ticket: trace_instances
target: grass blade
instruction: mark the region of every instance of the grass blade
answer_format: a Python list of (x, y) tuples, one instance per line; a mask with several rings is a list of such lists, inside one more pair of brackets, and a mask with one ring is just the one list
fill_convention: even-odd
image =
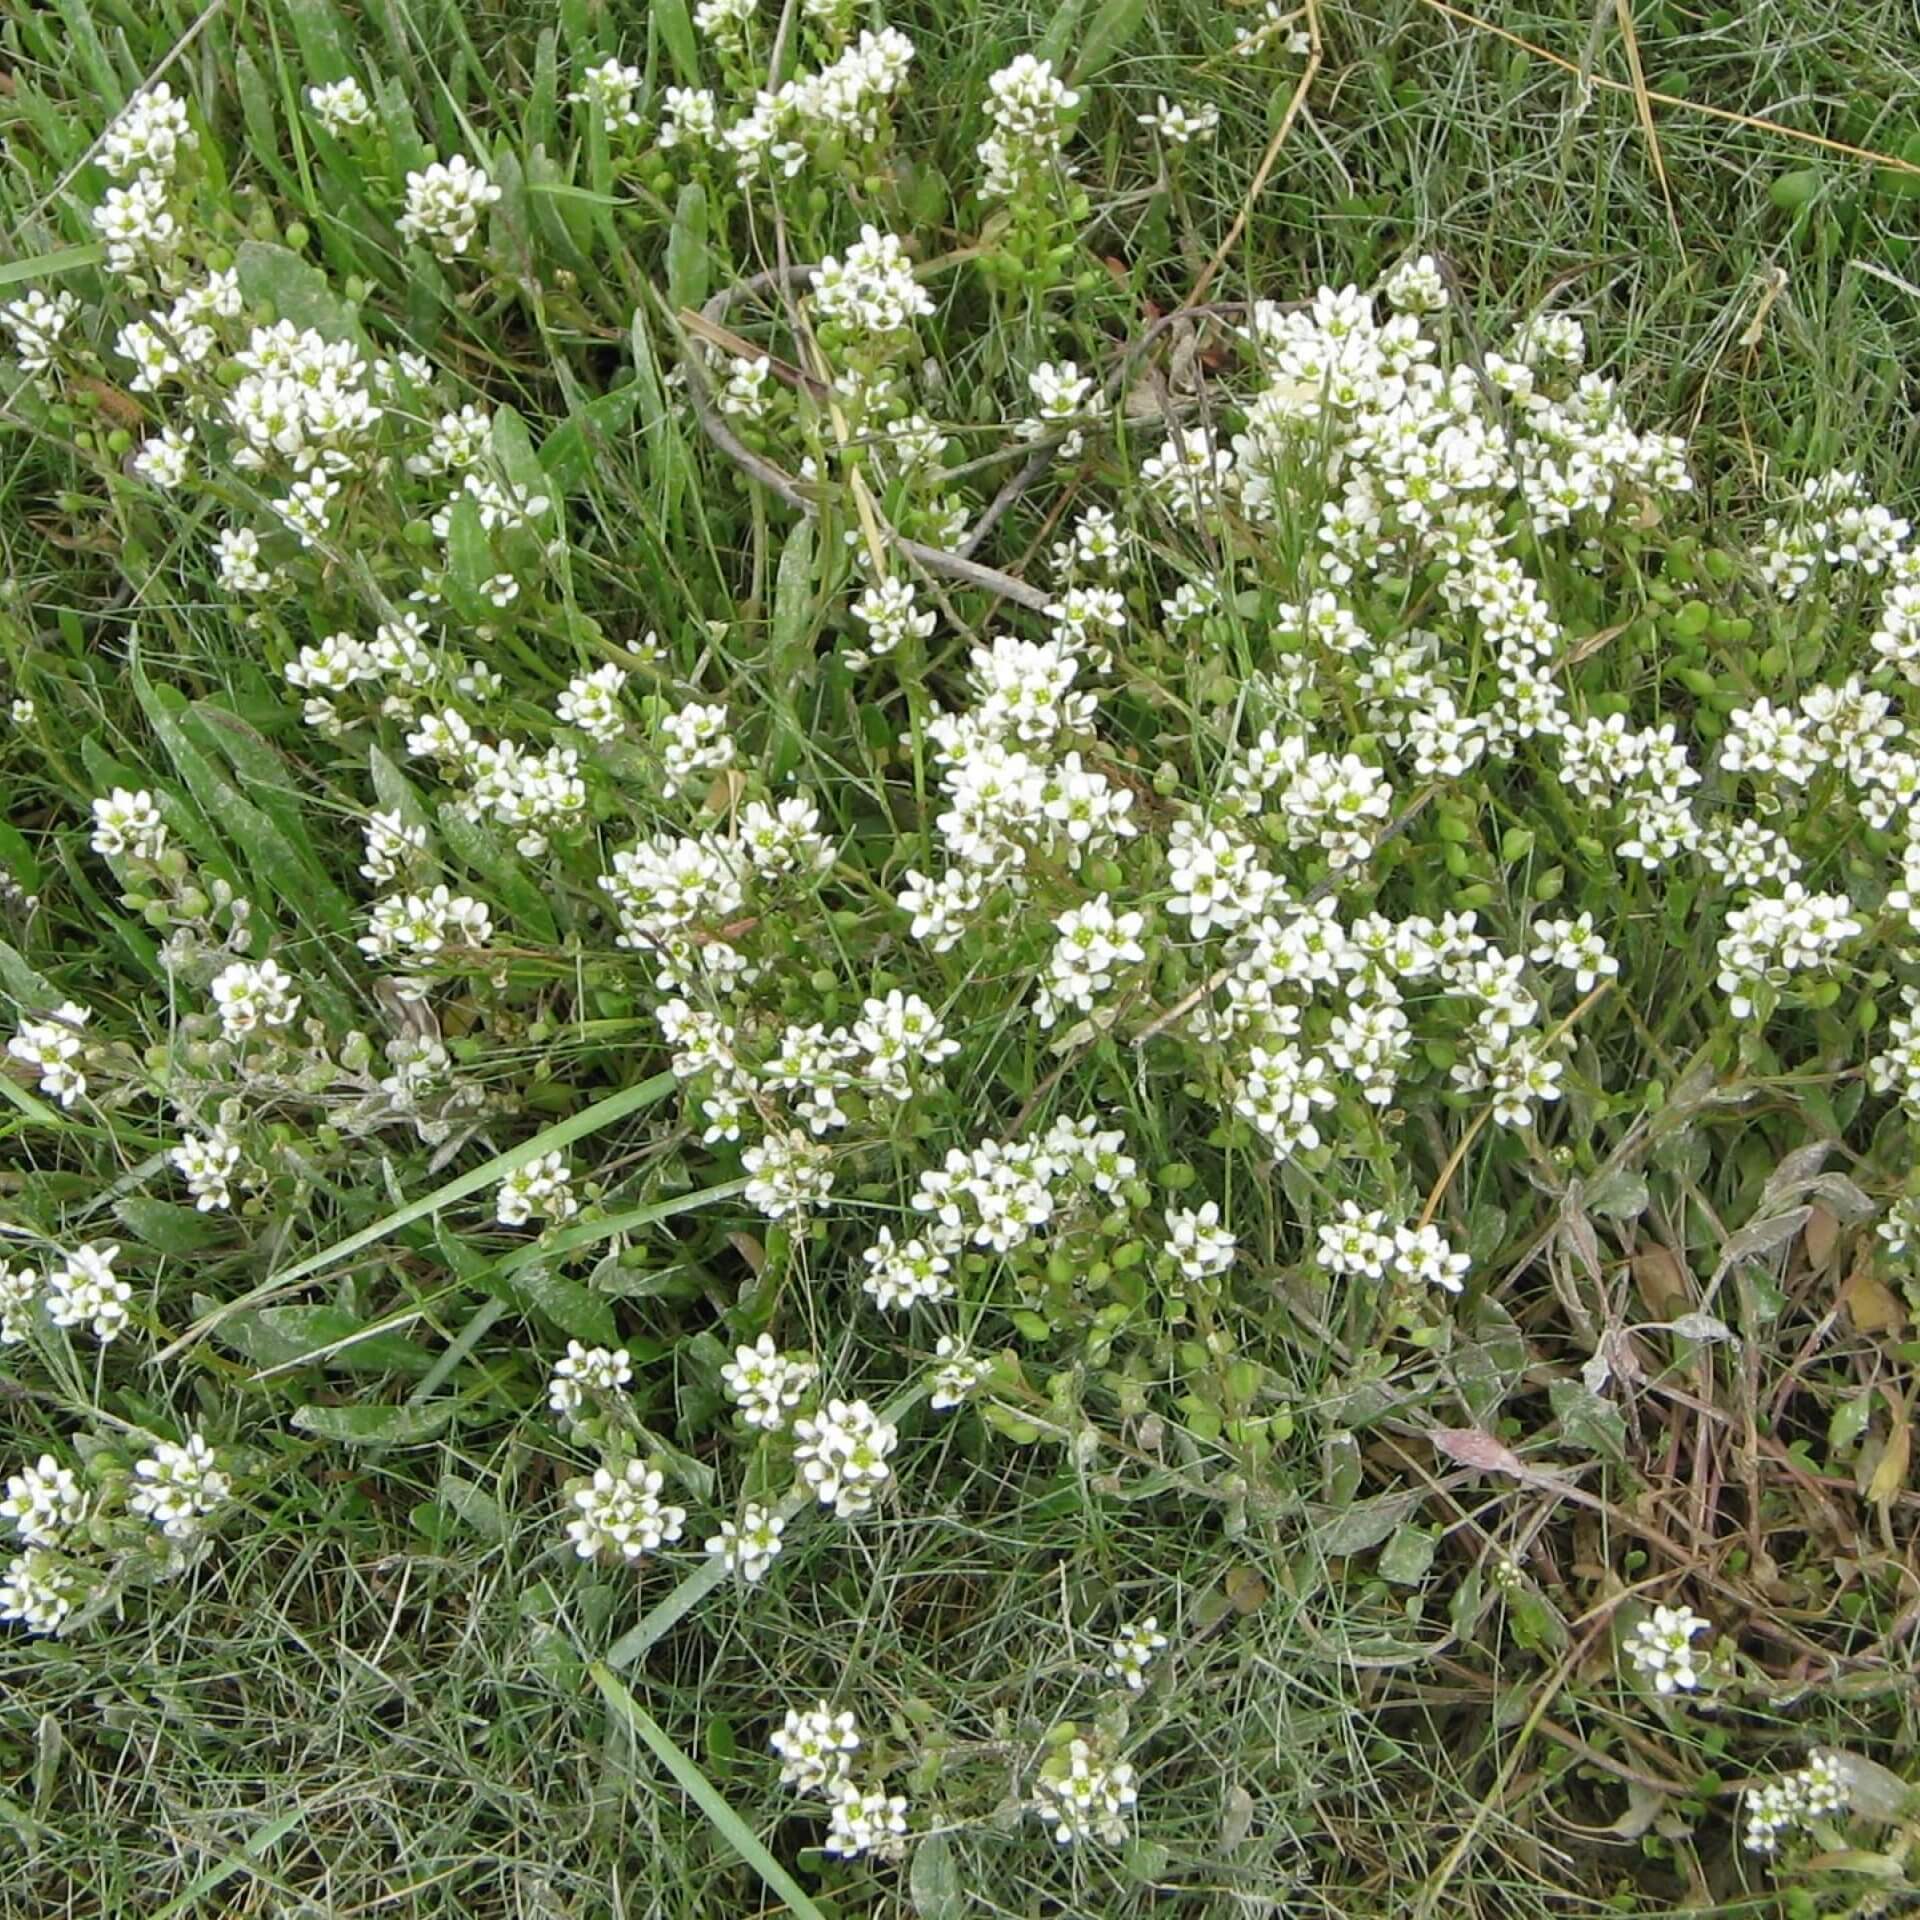
[(401, 1207), (332, 1246), (306, 1258), (204, 1316), (154, 1359), (157, 1366), (195, 1343), (228, 1318), (288, 1290), (400, 1230), (495, 1183), (538, 1155), (568, 1146), (668, 1096), (677, 1082), (667, 1071), (606, 1098)]
[(613, 1710), (636, 1732), (684, 1789), (716, 1831), (800, 1920), (826, 1920), (816, 1905), (694, 1763), (651, 1718), (605, 1663), (593, 1662), (588, 1671)]

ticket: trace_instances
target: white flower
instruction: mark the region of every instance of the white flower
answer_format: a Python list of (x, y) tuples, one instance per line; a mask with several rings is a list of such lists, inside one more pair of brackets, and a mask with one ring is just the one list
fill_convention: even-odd
[(750, 1177), (745, 1194), (746, 1201), (775, 1220), (808, 1212), (826, 1203), (834, 1182), (828, 1148), (812, 1139), (804, 1129), (795, 1129), (769, 1135), (764, 1142), (743, 1152), (742, 1163)]
[(588, 1560), (612, 1549), (630, 1563), (680, 1538), (686, 1518), (685, 1510), (658, 1499), (665, 1481), (662, 1472), (639, 1460), (629, 1460), (617, 1471), (605, 1465), (595, 1471), (589, 1482), (570, 1489), (571, 1502), (577, 1511), (565, 1528), (579, 1557)]
[(1146, 1671), (1155, 1653), (1168, 1646), (1167, 1636), (1158, 1629), (1157, 1617), (1150, 1616), (1138, 1622), (1122, 1627), (1110, 1646), (1108, 1663), (1104, 1669), (1105, 1677), (1122, 1681), (1130, 1691), (1138, 1692), (1144, 1688)]
[(822, 1844), (823, 1851), (848, 1859), (872, 1851), (885, 1851), (907, 1831), (907, 1801), (904, 1796), (888, 1794), (882, 1785), (862, 1790), (844, 1779), (839, 1783), (832, 1799), (828, 1834)]
[(152, 1520), (168, 1538), (182, 1540), (193, 1537), (201, 1522), (230, 1496), (230, 1477), (217, 1469), (213, 1450), (200, 1433), (190, 1433), (184, 1444), (158, 1442), (151, 1456), (135, 1464), (136, 1484), (128, 1495), (129, 1510)]
[(52, 1454), (42, 1454), (36, 1464), (8, 1477), (5, 1498), (0, 1500), (0, 1518), (10, 1522), (16, 1535), (29, 1547), (55, 1547), (84, 1516), (87, 1502), (85, 1493), (72, 1470), (61, 1465)]
[(1395, 1255), (1395, 1237), (1382, 1210), (1362, 1210), (1354, 1201), (1343, 1201), (1339, 1218), (1318, 1228), (1319, 1256), (1322, 1264), (1332, 1273), (1350, 1278), (1380, 1279)]
[(772, 1735), (771, 1747), (782, 1762), (780, 1783), (802, 1793), (831, 1793), (847, 1776), (850, 1755), (860, 1748), (861, 1736), (851, 1710), (836, 1712), (823, 1700), (807, 1711), (787, 1710), (783, 1726)]
[(623, 1394), (632, 1378), (631, 1356), (626, 1349), (588, 1348), (578, 1340), (570, 1340), (565, 1356), (555, 1363), (548, 1387), (548, 1404), (552, 1411), (571, 1420), (576, 1418), (591, 1396), (603, 1397)]
[(1086, 1739), (1074, 1738), (1063, 1752), (1055, 1750), (1036, 1780), (1036, 1815), (1049, 1827), (1056, 1842), (1063, 1845), (1090, 1838), (1112, 1845), (1123, 1844), (1129, 1831), (1128, 1813), (1137, 1801), (1134, 1770), (1129, 1763), (1105, 1760)]
[(556, 714), (562, 723), (576, 727), (596, 741), (606, 742), (618, 738), (625, 726), (617, 702), (629, 676), (618, 666), (609, 664), (572, 679), (556, 701)]
[(1205, 104), (1191, 108), (1158, 96), (1154, 111), (1137, 115), (1138, 123), (1153, 132), (1168, 145), (1178, 147), (1212, 138), (1219, 124), (1220, 114), (1216, 106)]
[(83, 1245), (46, 1275), (46, 1306), (50, 1320), (61, 1328), (87, 1326), (103, 1346), (115, 1339), (128, 1323), (132, 1286), (112, 1273), (112, 1265), (121, 1250), (116, 1246)]
[(33, 1313), (41, 1297), (42, 1277), (35, 1270), (0, 1262), (0, 1346), (13, 1345), (25, 1339), (31, 1329)]
[(78, 1603), (83, 1590), (80, 1568), (45, 1549), (34, 1548), (10, 1561), (0, 1582), (0, 1622), (18, 1621), (32, 1632), (46, 1634), (56, 1632)]
[(1592, 912), (1583, 912), (1575, 922), (1563, 919), (1535, 923), (1535, 944), (1529, 956), (1535, 965), (1553, 964), (1574, 975), (1576, 991), (1589, 992), (1601, 978), (1611, 978), (1619, 973), (1618, 960), (1608, 952), (1602, 937), (1594, 930)]
[(1426, 314), (1442, 311), (1448, 304), (1449, 295), (1445, 280), (1433, 255), (1424, 254), (1406, 258), (1385, 281), (1382, 291), (1389, 305), (1403, 313)]
[(1769, 1855), (1777, 1849), (1781, 1835), (1845, 1812), (1849, 1797), (1837, 1755), (1815, 1751), (1806, 1765), (1771, 1782), (1748, 1788), (1743, 1797), (1746, 1826), (1745, 1844), (1749, 1850)]
[(890, 1229), (881, 1227), (876, 1242), (861, 1256), (868, 1270), (862, 1281), (863, 1289), (883, 1311), (892, 1312), (951, 1298), (955, 1290), (951, 1274), (951, 1262), (945, 1253), (918, 1237), (896, 1244)]
[(226, 1039), (243, 1039), (259, 1031), (282, 1028), (292, 1022), (301, 997), (290, 992), (291, 978), (272, 958), (256, 963), (241, 961), (230, 964), (212, 981), (211, 994)]
[(852, 1518), (867, 1511), (890, 1476), (887, 1459), (897, 1445), (897, 1430), (881, 1421), (866, 1401), (843, 1402), (835, 1398), (816, 1416), (795, 1421), (795, 1461), (804, 1483), (823, 1505), (831, 1505), (839, 1518)]
[(19, 299), (0, 307), (0, 321), (14, 336), (15, 355), (22, 370), (35, 375), (49, 371), (61, 339), (81, 307), (76, 295), (63, 289), (50, 296), (38, 288), (29, 288)]
[(344, 138), (352, 132), (371, 126), (374, 120), (372, 104), (357, 78), (350, 74), (330, 84), (309, 86), (306, 97), (309, 108), (326, 131), (337, 138)]
[(171, 490), (184, 484), (192, 472), (191, 449), (195, 437), (193, 427), (178, 429), (170, 426), (144, 441), (132, 457), (132, 470), (149, 483), (163, 490)]
[(217, 1125), (204, 1135), (189, 1134), (167, 1156), (182, 1175), (199, 1212), (227, 1209), (232, 1204), (230, 1180), (240, 1161), (240, 1147), (222, 1127)]
[(768, 1334), (762, 1333), (753, 1346), (738, 1346), (733, 1360), (721, 1368), (721, 1381), (750, 1426), (771, 1432), (784, 1428), (793, 1410), (801, 1404), (817, 1378), (818, 1368), (810, 1356), (781, 1354)]
[(563, 1152), (555, 1150), (533, 1157), (506, 1175), (498, 1188), (495, 1201), (495, 1217), (502, 1225), (523, 1226), (537, 1216), (554, 1221), (569, 1219), (578, 1209), (570, 1185), (572, 1175)]
[(1461, 1293), (1471, 1264), (1468, 1254), (1456, 1252), (1438, 1228), (1428, 1225), (1398, 1227), (1395, 1231), (1392, 1264), (1397, 1272), (1416, 1284), (1430, 1284), (1452, 1293)]
[(9, 1054), (33, 1067), (39, 1076), (39, 1088), (65, 1108), (71, 1107), (86, 1091), (87, 1078), (76, 1064), (86, 1050), (82, 1030), (90, 1017), (89, 1010), (71, 1001), (63, 1003), (49, 1018), (24, 1020), (15, 1036), (8, 1043)]
[(623, 64), (616, 56), (609, 56), (600, 65), (583, 70), (580, 88), (568, 93), (568, 101), (573, 104), (587, 104), (598, 109), (609, 127), (638, 127), (640, 118), (633, 105), (634, 96), (643, 81), (638, 67)]
[(110, 795), (92, 801), (94, 827), (90, 844), (95, 852), (110, 856), (126, 856), (145, 861), (157, 861), (167, 845), (167, 830), (151, 792), (114, 788)]
[(168, 83), (162, 81), (136, 95), (102, 137), (97, 156), (103, 169), (118, 179), (145, 172), (164, 178), (173, 174), (180, 155), (197, 149), (197, 136), (188, 122), (186, 100), (174, 97)]
[(723, 1520), (719, 1534), (706, 1540), (705, 1550), (750, 1585), (761, 1581), (782, 1549), (782, 1537), (786, 1523), (780, 1515), (757, 1502), (747, 1502), (738, 1523)]
[(1207, 1200), (1198, 1210), (1169, 1210), (1165, 1218), (1168, 1231), (1167, 1250), (1184, 1278), (1195, 1283), (1228, 1270), (1232, 1265), (1237, 1245), (1236, 1237), (1221, 1225), (1219, 1203)]
[(424, 170), (407, 174), (406, 210), (396, 224), (403, 239), (422, 241), (444, 261), (466, 254), (476, 233), (483, 209), (501, 199), (502, 190), (464, 155), (456, 154), (449, 163), (431, 162)]
[(949, 1335), (941, 1335), (936, 1346), (937, 1365), (929, 1376), (929, 1407), (936, 1412), (948, 1411), (966, 1403), (987, 1379), (992, 1371), (992, 1361), (970, 1352), (964, 1343)]
[(660, 725), (666, 741), (662, 759), (666, 777), (663, 792), (670, 799), (700, 775), (720, 772), (734, 763), (735, 744), (725, 706), (695, 704), (662, 717)]
[(1696, 1689), (1707, 1655), (1691, 1647), (1691, 1639), (1712, 1624), (1688, 1609), (1661, 1605), (1632, 1628), (1624, 1647), (1633, 1665), (1651, 1680), (1656, 1692), (1663, 1695)]
[(277, 582), (277, 573), (263, 561), (260, 537), (249, 528), (225, 528), (216, 536), (214, 555), (222, 587), (237, 593), (260, 593), (270, 590)]
[(812, 278), (813, 306), (820, 319), (880, 340), (904, 332), (913, 320), (934, 312), (932, 297), (917, 283), (901, 239), (865, 224), (858, 241), (842, 257), (827, 255), (822, 259)]

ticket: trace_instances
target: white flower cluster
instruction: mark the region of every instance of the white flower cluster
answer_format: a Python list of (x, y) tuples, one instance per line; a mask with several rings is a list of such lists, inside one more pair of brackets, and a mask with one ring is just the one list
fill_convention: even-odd
[(738, 1346), (734, 1358), (720, 1369), (722, 1382), (748, 1426), (768, 1432), (782, 1430), (816, 1384), (819, 1368), (809, 1355), (780, 1353), (769, 1334), (762, 1333), (753, 1346)]
[(1351, 1200), (1341, 1203), (1338, 1219), (1321, 1224), (1317, 1231), (1320, 1261), (1329, 1273), (1345, 1278), (1378, 1280), (1390, 1274), (1416, 1284), (1431, 1285), (1452, 1293), (1461, 1293), (1470, 1264), (1468, 1255), (1455, 1251), (1440, 1230), (1430, 1224), (1392, 1226), (1384, 1209), (1364, 1210)]
[(636, 128), (642, 123), (634, 104), (634, 97), (642, 84), (643, 76), (637, 67), (624, 64), (615, 56), (610, 56), (597, 65), (583, 70), (579, 87), (569, 92), (567, 98), (570, 104), (584, 104), (596, 110), (609, 128)]
[(1748, 1788), (1743, 1796), (1746, 1848), (1767, 1855), (1776, 1851), (1783, 1836), (1833, 1817), (1847, 1809), (1848, 1795), (1837, 1758), (1829, 1753), (1815, 1752), (1805, 1765), (1770, 1782)]
[(1140, 965), (1147, 957), (1138, 937), (1145, 926), (1145, 916), (1137, 911), (1114, 913), (1108, 894), (1102, 893), (1081, 905), (1064, 911), (1053, 923), (1058, 937), (1036, 1000), (1036, 1017), (1042, 1029), (1051, 1028), (1067, 1008), (1090, 1013), (1098, 997), (1112, 989), (1117, 969)]
[(1073, 868), (1135, 835), (1132, 792), (1088, 765), (1079, 747), (1058, 751), (1091, 728), (1097, 697), (1074, 686), (1084, 663), (1084, 650), (1063, 619), (1045, 644), (1004, 636), (971, 651), (969, 686), (977, 702), (966, 714), (938, 713), (929, 725), (947, 806), (935, 822), (950, 864), (936, 880), (910, 870), (897, 897), (916, 937), (945, 953), (962, 939), (996, 891), (1016, 883), (1032, 859), (1064, 858)]
[[(345, 340), (330, 341), (312, 328), (298, 329), (285, 318), (271, 326), (253, 328), (247, 345), (227, 363), (244, 370), (223, 401), (232, 436), (227, 456), (242, 471), (263, 472), (276, 465), (294, 474), (327, 478), (355, 473), (365, 466), (367, 444), (384, 415), (374, 397), (368, 365), (355, 344)], [(287, 499), (327, 505), (310, 487), (305, 493), (290, 492)]]
[(495, 1217), (502, 1225), (521, 1226), (538, 1217), (555, 1222), (570, 1219), (579, 1207), (571, 1188), (572, 1172), (562, 1151), (554, 1150), (531, 1158), (504, 1176), (495, 1196)]
[(278, 962), (270, 958), (259, 962), (235, 961), (220, 972), (211, 983), (211, 997), (226, 1039), (243, 1042), (254, 1035), (283, 1029), (293, 1021), (301, 998), (290, 990), (294, 982)]
[(182, 157), (197, 150), (198, 136), (189, 120), (186, 100), (174, 96), (168, 83), (160, 82), (136, 95), (101, 137), (96, 156), (105, 172), (127, 185), (110, 188), (92, 216), (93, 227), (106, 246), (108, 271), (126, 277), (137, 292), (149, 277), (169, 284), (185, 237), (169, 201), (169, 190)]
[(822, 1505), (831, 1506), (837, 1518), (858, 1518), (870, 1510), (891, 1476), (888, 1459), (898, 1445), (897, 1429), (881, 1420), (867, 1401), (830, 1399), (818, 1413), (795, 1420), (795, 1461), (803, 1483)]
[(87, 1497), (75, 1474), (50, 1454), (42, 1454), (36, 1464), (8, 1477), (5, 1498), (0, 1501), (0, 1520), (5, 1520), (23, 1543), (35, 1547), (60, 1546), (70, 1530), (77, 1526), (87, 1510)]
[(205, 1212), (228, 1209), (232, 1204), (231, 1183), (241, 1161), (241, 1146), (223, 1127), (217, 1125), (204, 1134), (187, 1134), (179, 1145), (169, 1150), (168, 1158), (182, 1176), (198, 1211)]
[(215, 1451), (200, 1433), (190, 1433), (184, 1443), (158, 1442), (152, 1455), (135, 1463), (136, 1481), (127, 1498), (130, 1510), (152, 1521), (169, 1540), (186, 1541), (198, 1535), (204, 1520), (231, 1496), (231, 1478), (217, 1467)]
[(1168, 1646), (1168, 1637), (1159, 1630), (1157, 1618), (1150, 1616), (1122, 1627), (1110, 1645), (1104, 1677), (1120, 1680), (1132, 1693), (1144, 1690), (1147, 1670), (1155, 1654)]
[[(888, 116), (893, 98), (903, 88), (915, 53), (912, 42), (895, 28), (866, 29), (828, 65), (816, 72), (802, 71), (772, 91), (757, 91), (751, 107), (723, 127), (717, 95), (705, 88), (667, 87), (658, 145), (664, 150), (704, 148), (732, 160), (737, 185), (744, 189), (764, 174), (780, 179), (797, 176), (814, 158), (881, 145), (890, 133)], [(708, 0), (723, 10), (734, 0)]]
[(949, 1297), (948, 1263), (969, 1245), (1005, 1254), (1019, 1248), (1092, 1192), (1124, 1206), (1120, 1188), (1138, 1169), (1120, 1129), (1103, 1129), (1091, 1115), (1079, 1121), (1057, 1118), (1046, 1131), (1005, 1143), (985, 1141), (971, 1150), (949, 1149), (941, 1168), (922, 1171), (911, 1206), (926, 1218), (925, 1237), (896, 1245), (887, 1229), (864, 1257), (870, 1271), (865, 1287), (883, 1306)]
[(1024, 192), (1048, 192), (1057, 174), (1069, 171), (1060, 157), (1081, 97), (1054, 72), (1051, 62), (1023, 53), (989, 77), (987, 111), (994, 130), (975, 149), (985, 173), (980, 189), (984, 198), (1009, 200)]
[(576, 1425), (590, 1402), (603, 1402), (624, 1394), (633, 1377), (630, 1352), (624, 1348), (588, 1347), (575, 1338), (569, 1341), (566, 1353), (554, 1366), (548, 1383), (548, 1404), (551, 1410)]
[[(674, 1073), (697, 1086), (708, 1141), (739, 1139), (750, 1118), (766, 1124), (765, 1136), (745, 1149), (743, 1158), (764, 1204), (792, 1212), (824, 1203), (834, 1184), (825, 1149), (814, 1138), (850, 1124), (841, 1097), (856, 1091), (869, 1100), (904, 1103), (924, 1078), (959, 1050), (936, 1013), (919, 997), (892, 988), (884, 999), (868, 998), (855, 1022), (830, 1029), (819, 1023), (781, 1027), (771, 1055), (755, 1060), (757, 1045), (744, 1030), (716, 1012), (697, 1011), (683, 999), (668, 1000), (655, 1015), (673, 1050)], [(774, 1115), (774, 1100), (785, 1100), (802, 1127), (782, 1126)]]
[(1686, 1608), (1660, 1605), (1631, 1629), (1624, 1646), (1633, 1666), (1650, 1680), (1657, 1693), (1664, 1695), (1696, 1689), (1709, 1656), (1691, 1645), (1694, 1636), (1710, 1628), (1711, 1622)]
[(908, 1801), (877, 1782), (863, 1788), (852, 1778), (852, 1758), (863, 1742), (851, 1711), (835, 1712), (825, 1700), (806, 1712), (790, 1709), (770, 1742), (781, 1763), (780, 1783), (801, 1794), (823, 1797), (829, 1805), (829, 1832), (823, 1850), (844, 1857), (891, 1852), (907, 1830)]
[[(0, 1516), (28, 1550), (12, 1559), (0, 1579), (0, 1622), (18, 1622), (34, 1633), (49, 1634), (61, 1629), (93, 1585), (93, 1577), (79, 1555), (88, 1544), (80, 1530), (95, 1512), (95, 1501), (74, 1471), (44, 1452), (33, 1465), (8, 1477)], [(202, 1434), (190, 1433), (184, 1444), (158, 1441), (151, 1455), (137, 1461), (125, 1494), (127, 1512), (153, 1523), (177, 1549), (202, 1534), (204, 1521), (231, 1497), (231, 1483)]]
[(865, 224), (858, 239), (842, 256), (826, 255), (815, 270), (811, 288), (815, 313), (821, 321), (836, 324), (869, 343), (880, 344), (904, 334), (914, 320), (933, 312), (932, 297), (918, 284), (900, 238)]
[(81, 309), (77, 296), (63, 289), (50, 296), (40, 289), (30, 288), (19, 298), (0, 307), (0, 322), (13, 336), (15, 357), (23, 371), (41, 376), (51, 371), (63, 336)]
[(336, 139), (343, 139), (374, 124), (374, 113), (372, 104), (358, 79), (350, 74), (334, 82), (308, 86), (306, 98), (309, 109), (324, 129)]
[(24, 1020), (8, 1044), (9, 1055), (34, 1069), (40, 1090), (68, 1109), (85, 1094), (89, 1082), (78, 1064), (85, 1052), (84, 1029), (90, 1018), (90, 1010), (68, 1000), (46, 1018)]
[(597, 1468), (587, 1482), (570, 1487), (570, 1501), (576, 1512), (565, 1528), (579, 1558), (593, 1559), (610, 1552), (631, 1563), (680, 1539), (687, 1516), (683, 1508), (661, 1501), (664, 1473), (638, 1458)]
[(738, 1575), (747, 1585), (756, 1585), (765, 1577), (782, 1548), (786, 1522), (780, 1514), (758, 1502), (747, 1501), (738, 1520), (722, 1520), (719, 1534), (706, 1539), (705, 1550), (730, 1572)]
[(424, 242), (443, 262), (465, 255), (473, 241), (484, 209), (500, 200), (503, 191), (483, 169), (473, 164), (465, 155), (457, 154), (448, 162), (431, 161), (425, 169), (407, 173), (406, 208), (396, 225), (404, 240)]
[(118, 1246), (87, 1243), (48, 1269), (41, 1299), (51, 1324), (64, 1329), (86, 1328), (102, 1346), (116, 1339), (129, 1323), (132, 1294), (132, 1285), (112, 1270), (121, 1250)]
[(1125, 1842), (1129, 1831), (1129, 1815), (1138, 1798), (1133, 1765), (1106, 1757), (1091, 1741), (1077, 1737), (1047, 1759), (1036, 1780), (1036, 1816), (1051, 1829), (1052, 1838), (1062, 1846), (1089, 1839), (1116, 1846)]

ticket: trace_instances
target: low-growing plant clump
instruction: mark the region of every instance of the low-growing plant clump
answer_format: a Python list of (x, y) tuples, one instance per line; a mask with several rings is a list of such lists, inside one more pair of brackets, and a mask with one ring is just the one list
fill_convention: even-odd
[[(1919, 540), (1856, 463), (1774, 473), (1744, 496), (1656, 409), (1570, 285), (1525, 301), (1412, 234), (1364, 280), (1224, 273), (1239, 229), (1195, 254), (1221, 106), (1126, 80), (1127, 0), (1005, 51), (974, 87), (960, 149), (929, 147), (916, 97), (964, 75), (947, 44), (834, 0), (658, 4), (627, 31), (583, 4), (540, 23), (521, 95), (424, 97), (400, 27), (287, 0), (221, 93), (191, 55), (124, 87), (38, 98), (46, 182), (0, 302), (12, 501), (46, 584), (0, 615), (12, 718), (1, 955), (11, 1167), (0, 1186), (10, 1676), (40, 1726), (6, 1733), (22, 1912), (64, 1871), (56, 1780), (180, 1754), (140, 1803), (93, 1785), (83, 1827), (123, 1805), (194, 1836), (163, 1859), (171, 1913), (242, 1871), (304, 1913), (396, 1900), (466, 1912), (1299, 1912), (1796, 1911), (1909, 1882), (1910, 1316), (1920, 1312)], [(377, 1718), (366, 1762), (397, 1824), (376, 1838), (298, 1740), (272, 1753), (254, 1715), (337, 1644)], [(1212, 58), (1268, 76), (1278, 151), (1330, 50), (1321, 9), (1216, 22)], [(264, 1825), (223, 1825), (193, 1781), (279, 1770)]]

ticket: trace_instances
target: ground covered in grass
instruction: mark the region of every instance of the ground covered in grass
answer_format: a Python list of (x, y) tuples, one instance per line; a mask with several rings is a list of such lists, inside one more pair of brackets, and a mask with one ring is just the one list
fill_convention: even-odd
[(486, 8), (450, 0), (59, 0), (0, 22), (0, 699), (0, 1407), (1, 1913), (533, 1915), (1881, 1914), (1913, 1903), (1914, 1363), (1920, 1356), (1920, 832), (1920, 551), (1908, 522), (1920, 308), (1914, 49), (1895, 10), (1074, 0), (1056, 9), (721, 0)]

